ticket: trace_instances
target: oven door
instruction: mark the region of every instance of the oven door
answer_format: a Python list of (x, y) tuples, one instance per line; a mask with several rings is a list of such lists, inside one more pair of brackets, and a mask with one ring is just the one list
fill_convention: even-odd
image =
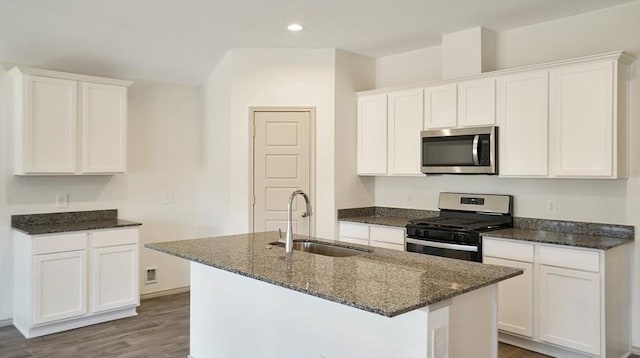
[(406, 238), (406, 251), (438, 256), (450, 258), (459, 259), (470, 261), (481, 262), (482, 258), (479, 245), (468, 245), (431, 241), (420, 239)]
[(421, 160), (422, 172), (426, 174), (497, 174), (496, 142), (497, 134), (497, 127), (478, 127), (476, 128), (430, 130), (421, 132), (422, 144)]

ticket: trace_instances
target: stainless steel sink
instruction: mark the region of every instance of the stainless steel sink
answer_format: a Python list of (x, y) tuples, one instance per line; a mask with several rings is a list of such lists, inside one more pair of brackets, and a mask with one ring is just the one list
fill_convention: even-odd
[[(333, 257), (345, 257), (358, 255), (368, 253), (372, 251), (365, 249), (361, 249), (349, 248), (327, 243), (318, 242), (306, 240), (293, 240), (293, 249), (299, 251)], [(275, 241), (277, 242), (271, 242), (270, 245), (281, 247), (285, 246), (284, 242)]]

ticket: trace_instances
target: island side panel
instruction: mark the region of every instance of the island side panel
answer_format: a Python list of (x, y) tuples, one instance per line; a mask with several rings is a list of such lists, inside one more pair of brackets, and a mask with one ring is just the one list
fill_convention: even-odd
[(498, 285), (494, 284), (489, 286), (475, 290), (459, 296), (454, 297), (450, 306), (450, 333), (455, 336), (451, 338), (455, 342), (464, 342), (464, 344), (456, 343), (450, 345), (450, 357), (497, 357), (498, 341), (497, 315), (498, 293)]
[(315, 357), (337, 358), (342, 357), (431, 357), (433, 350), (429, 343), (428, 319), (430, 313), (428, 307), (390, 318), (368, 312), (200, 264), (191, 263), (191, 293), (190, 356), (194, 358), (219, 357)]

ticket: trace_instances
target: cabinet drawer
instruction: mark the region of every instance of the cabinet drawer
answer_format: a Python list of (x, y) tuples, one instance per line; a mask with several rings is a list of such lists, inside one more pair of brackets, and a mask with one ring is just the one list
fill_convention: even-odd
[(341, 222), (340, 225), (340, 237), (346, 237), (355, 238), (369, 241), (369, 226), (365, 224), (356, 224)]
[(599, 253), (594, 251), (581, 250), (547, 246), (539, 246), (539, 258), (541, 264), (559, 267), (570, 268), (580, 270), (595, 272), (599, 272)]
[(35, 255), (53, 253), (82, 250), (87, 248), (87, 233), (74, 233), (72, 234), (63, 234), (51, 235), (35, 236), (33, 239), (33, 254)]
[(112, 230), (96, 231), (91, 233), (91, 246), (95, 248), (121, 245), (132, 244), (136, 244), (138, 241), (138, 228), (129, 229), (120, 229)]
[(385, 227), (375, 226), (370, 226), (370, 240), (373, 242), (382, 242), (391, 244), (400, 245), (404, 246), (404, 242), (405, 234), (404, 229), (396, 228)]
[(400, 251), (405, 251), (405, 249), (404, 245), (387, 243), (388, 242), (371, 241), (371, 245), (369, 246), (375, 247)]
[(501, 258), (526, 262), (533, 262), (534, 251), (534, 247), (532, 244), (526, 243), (492, 239), (488, 238), (483, 238), (483, 254), (486, 256)]

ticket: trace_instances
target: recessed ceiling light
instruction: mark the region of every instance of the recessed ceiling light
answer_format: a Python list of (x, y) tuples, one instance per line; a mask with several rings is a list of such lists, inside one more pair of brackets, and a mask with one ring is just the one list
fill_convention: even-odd
[(289, 31), (291, 31), (295, 32), (303, 30), (303, 27), (301, 25), (297, 24), (291, 24), (287, 27)]

